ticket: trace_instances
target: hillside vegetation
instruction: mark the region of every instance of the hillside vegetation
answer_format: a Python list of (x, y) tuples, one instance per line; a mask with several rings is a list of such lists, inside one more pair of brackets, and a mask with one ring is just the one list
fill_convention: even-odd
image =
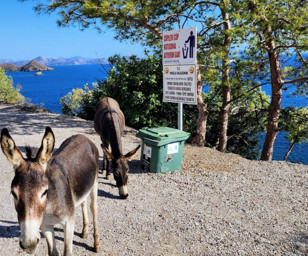
[(13, 83), (12, 79), (6, 76), (5, 73), (4, 68), (3, 70), (0, 66), (0, 102), (3, 101), (1, 102), (11, 103), (24, 102), (25, 100), (24, 96), (21, 95), (19, 91), (19, 88), (15, 88), (13, 85)]

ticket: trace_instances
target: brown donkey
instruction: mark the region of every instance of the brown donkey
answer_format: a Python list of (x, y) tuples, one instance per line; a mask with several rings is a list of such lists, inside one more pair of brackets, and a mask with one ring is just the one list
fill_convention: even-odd
[(64, 141), (52, 157), (52, 152), (54, 148), (55, 138), (51, 128), (47, 127), (40, 147), (35, 157), (32, 156), (31, 148), (27, 148), (27, 158), (24, 158), (9, 133), (7, 128), (2, 129), (0, 142), (2, 150), (9, 161), (13, 164), (15, 171), (15, 176), (11, 184), (11, 192), (13, 196), (21, 232), (20, 241), (20, 247), (28, 253), (34, 254), (40, 238), (40, 228), (43, 233), (47, 241), (48, 249), (48, 255), (58, 255), (55, 242), (54, 227), (55, 224), (62, 224), (64, 228), (64, 255), (73, 255), (72, 251), (74, 230), (74, 214), (75, 208), (81, 204), (83, 216), (83, 237), (87, 237), (88, 233), (87, 197), (91, 195), (91, 210), (93, 215), (94, 231), (94, 245), (96, 253), (100, 250), (98, 229), (97, 224), (97, 191), (98, 169), (98, 150), (91, 140), (82, 135), (76, 135), (71, 137)]
[[(140, 144), (134, 149), (129, 152), (125, 155), (123, 155), (122, 150), (122, 142), (121, 138), (125, 125), (125, 119), (124, 115), (120, 109), (118, 102), (113, 99), (109, 97), (105, 97), (98, 102), (96, 106), (96, 111), (94, 119), (94, 127), (97, 133), (101, 136), (102, 144), (101, 146), (104, 152), (104, 170), (106, 170), (106, 175), (108, 180), (110, 173), (109, 164), (109, 160), (113, 161), (112, 162), (113, 174), (116, 181), (117, 186), (119, 190), (119, 194), (122, 199), (126, 199), (128, 197), (127, 186), (128, 175), (129, 167), (127, 161), (131, 160), (132, 157), (137, 151), (140, 147)], [(108, 148), (110, 144), (111, 148), (111, 152)]]

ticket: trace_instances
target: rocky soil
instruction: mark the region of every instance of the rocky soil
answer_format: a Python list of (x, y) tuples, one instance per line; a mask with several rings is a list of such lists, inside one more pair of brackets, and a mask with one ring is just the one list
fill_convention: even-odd
[[(212, 149), (185, 145), (183, 159), (182, 170), (166, 174), (147, 173), (140, 168), (140, 150), (130, 163), (129, 196), (127, 200), (120, 200), (114, 179), (108, 180), (99, 175), (99, 225), (102, 250), (98, 255), (308, 255), (308, 166), (304, 165), (273, 161), (274, 162), (249, 161), (237, 155), (220, 153)], [(0, 129), (8, 127), (11, 135), (23, 153), (25, 145), (39, 146), (46, 126), (51, 126), (56, 136), (56, 148), (69, 136), (79, 133), (86, 135), (99, 147), (100, 139), (95, 133), (92, 122), (47, 112), (28, 105), (12, 105), (0, 104)], [(0, 151), (0, 255), (26, 255), (19, 248), (19, 228), (10, 190), (10, 184), (14, 175), (12, 166)], [(86, 239), (81, 239), (82, 222), (81, 211), (77, 208), (73, 250), (75, 255), (97, 255), (92, 251), (93, 239), (91, 235)], [(124, 154), (135, 147), (141, 142), (135, 135), (136, 131), (127, 127), (123, 139)], [(61, 226), (56, 226), (56, 240), (59, 251), (63, 254), (63, 230)], [(47, 255), (46, 241), (42, 238), (35, 255)], [(99, 163), (102, 167), (102, 156)]]

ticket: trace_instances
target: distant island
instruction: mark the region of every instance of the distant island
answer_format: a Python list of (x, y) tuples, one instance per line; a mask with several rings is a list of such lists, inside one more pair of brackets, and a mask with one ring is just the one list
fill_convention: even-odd
[(72, 65), (79, 65), (98, 64), (108, 64), (108, 60), (104, 58), (88, 58), (77, 56), (69, 58), (48, 58), (40, 56), (34, 59), (45, 65), (53, 66)]
[(39, 63), (37, 60), (33, 60), (20, 67), (14, 64), (0, 64), (0, 67), (4, 69), (6, 72), (11, 71), (34, 71), (38, 72), (45, 71), (50, 71), (55, 69)]
[[(40, 56), (36, 58), (30, 61), (31, 60), (23, 60), (17, 61), (2, 59), (0, 59), (0, 67), (9, 69), (11, 71), (19, 71), (20, 68), (25, 65), (28, 64), (33, 61), (37, 61), (39, 64), (49, 66), (56, 66), (73, 65), (77, 65), (98, 64), (108, 64), (108, 60), (104, 58), (86, 58), (78, 56), (69, 58), (49, 58)], [(43, 70), (39, 70), (37, 71), (41, 71)]]

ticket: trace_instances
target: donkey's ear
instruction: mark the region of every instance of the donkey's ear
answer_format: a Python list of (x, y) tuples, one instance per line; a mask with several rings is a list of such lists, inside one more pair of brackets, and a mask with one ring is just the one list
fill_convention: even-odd
[(106, 156), (108, 160), (113, 160), (114, 158), (111, 151), (102, 144), (101, 143), (101, 147), (103, 151), (105, 156)]
[(140, 145), (137, 146), (137, 147), (126, 154), (125, 157), (128, 161), (130, 161), (134, 155), (138, 150), (140, 147)]
[(1, 132), (1, 139), (0, 137), (1, 147), (3, 152), (7, 158), (13, 165), (15, 169), (19, 166), (20, 166), (23, 161), (25, 161), (22, 155), (19, 150), (14, 141), (11, 137), (9, 133), (7, 128), (3, 128)]
[(46, 127), (45, 133), (39, 150), (38, 151), (36, 158), (36, 159), (41, 165), (45, 165), (50, 158), (51, 158), (55, 143), (55, 137), (53, 132), (50, 127)]

